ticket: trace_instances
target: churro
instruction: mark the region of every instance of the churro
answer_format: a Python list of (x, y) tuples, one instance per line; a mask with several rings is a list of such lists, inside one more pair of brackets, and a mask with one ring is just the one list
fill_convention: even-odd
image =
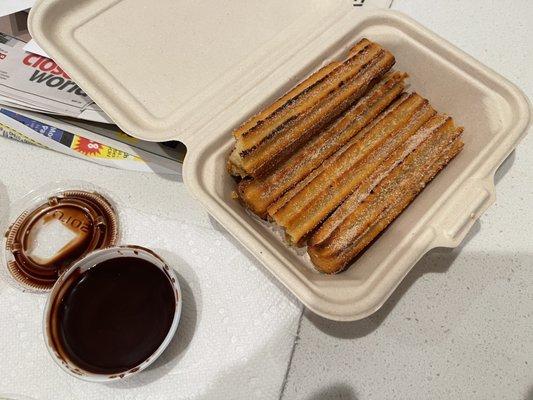
[(395, 61), (391, 53), (383, 49), (378, 45), (364, 39), (356, 45), (352, 55), (341, 64), (326, 67), (310, 78), (276, 102), (278, 106), (272, 106), (249, 121), (233, 133), (237, 143), (229, 159), (228, 171), (241, 177), (250, 176), (257, 178), (275, 167), (283, 160), (289, 157), (328, 124), (334, 120), (367, 92), (393, 65)]

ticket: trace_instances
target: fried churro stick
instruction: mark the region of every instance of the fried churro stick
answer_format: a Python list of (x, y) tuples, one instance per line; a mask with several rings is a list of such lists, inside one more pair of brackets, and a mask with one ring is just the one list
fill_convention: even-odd
[(269, 171), (274, 166), (288, 157), (317, 133), (326, 125), (335, 119), (368, 91), (394, 64), (394, 56), (379, 46), (364, 39), (359, 45), (358, 52), (328, 74), (279, 107), (265, 118), (256, 122), (250, 129), (236, 134), (237, 141), (234, 151), (230, 157), (230, 171), (244, 171), (246, 175), (257, 177)]
[[(333, 61), (320, 69), (277, 100), (271, 105), (259, 113), (253, 116), (232, 133), (236, 139), (240, 139), (245, 133), (259, 124), (263, 123), (264, 120), (276, 111), (284, 106), (288, 102), (293, 99), (312, 86), (330, 74), (334, 70), (342, 64), (340, 61)], [(361, 44), (367, 45), (366, 41)]]
[[(273, 104), (249, 119), (233, 132), (235, 139), (240, 139), (244, 133), (261, 123), (274, 112), (309, 88), (328, 75), (334, 70), (341, 65), (341, 62), (335, 61), (321, 68), (321, 69), (314, 73), (276, 101)], [(237, 151), (234, 149), (229, 158), (227, 166), (228, 171), (231, 175), (243, 177), (248, 174), (242, 168), (242, 161)]]
[(403, 162), (393, 169), (387, 177), (380, 182), (364, 202), (352, 204), (351, 213), (346, 214), (340, 223), (335, 223), (335, 229), (328, 229), (327, 237), (319, 230), (314, 234), (322, 236), (319, 241), (311, 237), (308, 252), (313, 263), (319, 271), (330, 274), (341, 272), (356, 256), (412, 202), (416, 196), (435, 175), (454, 157), (459, 153), (463, 146), (460, 136), (463, 129), (455, 127), (452, 119), (448, 118), (444, 124), (440, 124), (422, 144), (410, 154)]
[(326, 160), (320, 167), (316, 169), (302, 180), (294, 187), (282, 196), (268, 207), (268, 213), (271, 218), (279, 212), (308, 186), (312, 182), (328, 168), (333, 168), (332, 165), (336, 163), (339, 158), (349, 149), (356, 155), (359, 151), (358, 143), (360, 143), (378, 124), (386, 119), (391, 117), (390, 114), (394, 112), (397, 108), (409, 98), (408, 94), (404, 92), (401, 97), (356, 135), (344, 146)]
[(339, 149), (377, 116), (399, 96), (405, 87), (406, 73), (396, 72), (386, 77), (327, 129), (318, 135), (265, 177), (251, 180), (242, 180), (238, 186), (238, 192), (241, 198), (248, 208), (262, 218), (266, 217), (267, 208), (285, 192), (294, 186), (318, 167), (331, 155)]
[(308, 245), (315, 246), (328, 239), (335, 230), (353, 211), (357, 206), (365, 200), (379, 183), (411, 153), (423, 142), (448, 122), (448, 116), (439, 114), (435, 116), (425, 123), (419, 130), (397, 149), (382, 163), (378, 167), (370, 176), (361, 183), (358, 187), (323, 223), (309, 239)]
[(313, 230), (332, 212), (384, 161), (428, 120), (432, 117), (435, 113), (426, 100), (416, 94), (404, 96), (387, 110), (381, 117), (349, 142), (345, 147), (327, 160), (322, 171), (309, 182), (305, 182), (300, 190), (271, 216), (280, 226), (284, 227), (288, 238), (293, 244), (300, 244), (303, 238)]

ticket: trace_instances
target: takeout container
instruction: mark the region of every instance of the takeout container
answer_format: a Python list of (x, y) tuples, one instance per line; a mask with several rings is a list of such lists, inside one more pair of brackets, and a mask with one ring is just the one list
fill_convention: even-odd
[[(146, 140), (181, 140), (188, 148), (183, 171), (185, 184), (211, 214), (311, 310), (324, 317), (336, 320), (356, 320), (372, 314), (382, 305), (419, 259), (433, 247), (457, 247), (478, 218), (495, 200), (494, 173), (526, 133), (530, 119), (530, 107), (526, 98), (513, 84), (406, 16), (397, 12), (349, 7), (349, 2), (324, 0), (287, 2), (283, 1), (185, 2), (161, 0), (148, 6), (141, 2), (98, 0), (75, 2), (68, 0), (42, 0), (31, 10), (30, 30), (37, 41), (109, 115), (127, 133)], [(287, 247), (268, 226), (250, 215), (230, 196), (236, 185), (225, 171), (225, 162), (233, 143), (231, 131), (249, 116), (271, 102), (330, 59), (337, 58), (361, 37), (367, 37), (392, 51), (398, 61), (395, 68), (409, 73), (410, 88), (428, 98), (439, 111), (452, 115), (458, 124), (465, 127), (463, 151), (347, 271), (335, 276), (325, 276), (315, 272), (308, 258)]]

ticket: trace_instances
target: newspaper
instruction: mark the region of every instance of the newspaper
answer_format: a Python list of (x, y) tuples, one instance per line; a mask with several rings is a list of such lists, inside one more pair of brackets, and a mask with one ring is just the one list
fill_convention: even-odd
[(181, 175), (181, 163), (185, 154), (185, 148), (177, 142), (158, 143), (146, 142), (130, 137), (113, 126), (102, 124), (97, 124), (74, 120), (68, 120), (8, 107), (0, 106), (0, 135), (7, 138), (34, 145), (104, 165), (123, 169), (164, 174)]
[(185, 148), (177, 142), (155, 143), (138, 140), (119, 130), (107, 116), (77, 84), (50, 58), (23, 50), (26, 42), (0, 32), (0, 136), (52, 150), (108, 166), (137, 171), (148, 171), (164, 174), (181, 174), (181, 162), (184, 158)]
[(51, 59), (37, 54), (26, 52), (24, 48), (26, 42), (0, 32), (0, 104), (43, 113), (59, 115), (106, 123), (113, 123), (109, 118), (79, 86), (70, 78), (68, 74)]

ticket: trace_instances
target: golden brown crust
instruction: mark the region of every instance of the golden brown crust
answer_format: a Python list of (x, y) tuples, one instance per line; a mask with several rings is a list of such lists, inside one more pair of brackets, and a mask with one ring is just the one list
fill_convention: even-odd
[(354, 210), (358, 206), (365, 200), (379, 183), (389, 175), (391, 171), (399, 165), (413, 151), (432, 134), (442, 127), (448, 122), (449, 118), (444, 115), (435, 115), (422, 125), (418, 131), (414, 134), (400, 146), (365, 179), (356, 189), (322, 224), (311, 237), (308, 244), (314, 246), (318, 245), (328, 239), (338, 227)]
[[(294, 97), (287, 95), (278, 102), (283, 105), (271, 108), (260, 114), (265, 118), (257, 117), (244, 124), (249, 130), (242, 128), (237, 131), (236, 153), (240, 159), (232, 161), (249, 175), (258, 177), (266, 173), (281, 160), (288, 157), (367, 92), (394, 64), (394, 57), (378, 45), (365, 40), (361, 42), (359, 52), (317, 80), (310, 81), (300, 87)], [(309, 82), (315, 82), (303, 89)]]
[(339, 61), (334, 61), (323, 67), (314, 73), (269, 106), (248, 120), (233, 132), (234, 138), (239, 139), (246, 132), (248, 131), (258, 124), (262, 122), (269, 116), (289, 101), (299, 95), (305, 90), (329, 74), (341, 64)]
[(396, 72), (386, 77), (353, 106), (340, 118), (326, 130), (318, 135), (295, 153), (289, 159), (278, 166), (269, 174), (262, 178), (242, 181), (239, 185), (238, 190), (241, 197), (251, 211), (263, 218), (267, 216), (267, 208), (283, 194), (294, 186), (318, 167), (331, 155), (340, 148), (376, 117), (382, 111), (400, 95), (405, 86), (404, 80), (406, 77), (406, 73)]
[(237, 143), (243, 146), (243, 148), (239, 148), (239, 152), (246, 151), (257, 145), (275, 129), (321, 101), (338, 88), (339, 84), (347, 81), (352, 78), (369, 62), (380, 53), (381, 47), (368, 41), (363, 41), (357, 45), (358, 52), (341, 63), (339, 63), (332, 69), (326, 67), (327, 73), (323, 74), (319, 71), (318, 76), (309, 78), (300, 85), (300, 89), (294, 92), (295, 96), (291, 96), (284, 101), (264, 118), (256, 123), (248, 129), (242, 132)]
[(393, 151), (417, 131), (434, 113), (426, 100), (415, 94), (411, 94), (363, 135), (350, 142), (346, 149), (342, 149), (332, 157), (332, 162), (326, 166), (324, 170), (272, 216), (276, 223), (283, 227), (293, 243), (297, 243), (306, 235), (313, 230), (351, 194)]
[(408, 93), (403, 93), (398, 99), (376, 118), (362, 130), (358, 132), (355, 136), (335, 153), (326, 160), (318, 167), (291, 189), (286, 192), (267, 208), (268, 214), (270, 218), (277, 213), (296, 196), (311, 182), (321, 174), (328, 168), (335, 163), (337, 158), (341, 155), (357, 141), (362, 140), (367, 133), (409, 97)]
[(352, 247), (346, 250), (341, 256), (334, 260), (325, 260), (311, 254), (313, 249), (309, 249), (310, 258), (317, 269), (321, 272), (328, 274), (335, 274), (343, 271), (349, 266), (350, 262), (354, 259), (383, 231), (391, 224), (416, 197), (431, 180), (462, 150), (464, 144), (460, 139), (456, 139), (448, 151), (441, 156), (441, 160), (436, 164), (435, 168), (425, 184), (419, 186), (419, 190), (416, 191), (412, 190), (405, 193), (410, 196), (404, 199), (387, 209), (382, 215), (358, 240), (354, 242)]
[(362, 140), (365, 136), (370, 131), (381, 121), (388, 117), (397, 107), (408, 99), (410, 95), (404, 92), (398, 99), (376, 118), (362, 130), (356, 134), (353, 138), (334, 154), (327, 159), (320, 167), (316, 169), (302, 180), (295, 186), (278, 199), (268, 207), (268, 212), (269, 216), (275, 215), (307, 186), (311, 182), (333, 164), (336, 162), (337, 158), (341, 155), (355, 143)]
[(267, 140), (264, 146), (259, 146), (250, 158), (244, 157), (243, 164), (245, 170), (250, 171), (251, 176), (258, 177), (272, 169), (279, 162), (287, 158), (346, 110), (352, 104), (364, 95), (370, 87), (388, 71), (393, 64), (393, 58), (385, 55), (370, 66), (368, 70), (352, 80), (345, 83), (336, 91), (328, 96), (323, 102), (318, 104), (286, 125)]
[(350, 49), (344, 61), (330, 63), (306, 79), (273, 103), (249, 119), (233, 132), (236, 144), (227, 161), (228, 173), (240, 178), (234, 195), (251, 211), (283, 228), (288, 242), (298, 245), (307, 244), (310, 258), (317, 270), (329, 274), (341, 272), (404, 210), (443, 167), (462, 150), (463, 144), (461, 140), (462, 128), (457, 128), (451, 118), (437, 113), (425, 99), (415, 93), (404, 94), (406, 73), (388, 73), (395, 61), (393, 55), (376, 43), (363, 39)]
[(414, 198), (448, 161), (452, 159), (462, 147), (460, 136), (462, 129), (455, 127), (452, 120), (448, 119), (446, 124), (438, 129), (423, 143), (414, 151), (381, 182), (364, 202), (359, 204), (331, 233), (328, 238), (308, 247), (308, 252), (314, 265), (323, 273), (334, 273), (342, 271), (354, 257), (384, 229)]

